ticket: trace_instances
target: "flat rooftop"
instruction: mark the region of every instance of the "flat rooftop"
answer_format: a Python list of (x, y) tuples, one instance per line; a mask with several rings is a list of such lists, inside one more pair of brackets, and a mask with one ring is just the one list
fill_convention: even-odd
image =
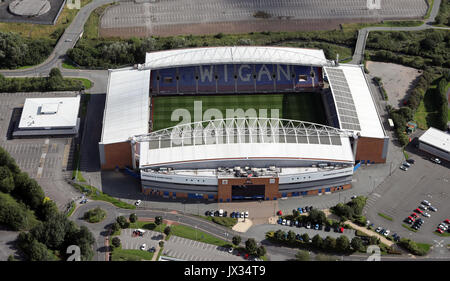
[(74, 97), (48, 98), (26, 98), (19, 125), (19, 129), (43, 129), (72, 128), (77, 125), (77, 121), (80, 103), (80, 95)]
[(419, 136), (419, 141), (433, 146), (438, 148), (449, 153), (450, 151), (450, 134), (432, 127), (430, 127), (420, 138)]

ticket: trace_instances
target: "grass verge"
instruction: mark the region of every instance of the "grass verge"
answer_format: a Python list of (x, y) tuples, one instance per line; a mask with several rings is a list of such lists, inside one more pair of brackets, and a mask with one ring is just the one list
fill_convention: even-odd
[(86, 193), (87, 196), (93, 200), (96, 200), (103, 201), (111, 203), (117, 207), (125, 209), (136, 209), (136, 206), (121, 201), (111, 196), (100, 191), (94, 187), (89, 185), (83, 184), (72, 183), (73, 186), (79, 190), (84, 193)]
[(112, 261), (135, 261), (148, 260), (152, 260), (154, 253), (148, 252), (150, 251), (145, 251), (137, 249), (136, 250), (132, 249), (126, 249), (128, 250), (123, 249), (120, 247), (116, 248), (114, 248), (112, 252)]
[(413, 232), (417, 232), (418, 231), (405, 224), (402, 224), (403, 227)]
[(392, 219), (391, 217), (387, 215), (382, 213), (378, 213), (379, 216), (384, 218), (390, 221), (393, 221), (393, 217)]
[(204, 219), (215, 223), (221, 225), (231, 228), (235, 225), (236, 225), (238, 221), (236, 218), (226, 217), (219, 217), (203, 216), (199, 216)]
[(214, 245), (223, 247), (230, 244), (230, 243), (204, 232), (197, 229), (182, 225), (173, 225), (171, 228), (171, 235), (179, 236), (184, 238), (201, 242)]

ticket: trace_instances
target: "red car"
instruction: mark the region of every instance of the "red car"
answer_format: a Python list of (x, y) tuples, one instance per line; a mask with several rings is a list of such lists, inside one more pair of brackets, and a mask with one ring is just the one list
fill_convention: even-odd
[(282, 216), (282, 211), (280, 209), (277, 213), (278, 216)]
[(340, 233), (343, 233), (344, 232), (344, 228), (342, 226), (340, 229)]
[(245, 254), (244, 258), (247, 259), (248, 259), (249, 255), (250, 254)]
[(444, 231), (439, 228), (438, 227), (436, 231), (441, 234), (444, 233), (442, 232)]
[(423, 211), (418, 208), (417, 208), (413, 211), (419, 212), (417, 213), (423, 214)]
[(415, 218), (410, 216), (407, 218), (411, 220), (414, 222), (415, 220)]
[(443, 221), (447, 224), (450, 224), (450, 220), (448, 219), (447, 219)]
[(418, 216), (416, 213), (412, 213), (411, 216), (415, 218), (419, 217)]

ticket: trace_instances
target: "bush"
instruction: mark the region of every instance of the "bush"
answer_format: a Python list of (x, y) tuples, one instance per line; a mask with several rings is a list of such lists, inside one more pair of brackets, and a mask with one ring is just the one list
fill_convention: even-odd
[(136, 214), (135, 213), (131, 213), (133, 214), (130, 214), (129, 219), (130, 223), (134, 223), (136, 222), (138, 218)]
[(97, 208), (90, 210), (85, 213), (83, 218), (89, 222), (92, 223), (97, 223), (103, 220), (106, 216), (106, 212), (102, 209), (98, 207)]
[(117, 217), (116, 221), (120, 226), (123, 229), (128, 228), (130, 224), (129, 223), (127, 220), (124, 216), (121, 216)]
[(419, 247), (419, 245), (415, 242), (410, 239), (404, 238), (402, 238), (398, 244), (400, 246), (407, 250), (414, 255), (417, 255), (422, 256), (427, 254), (429, 252), (423, 247)]
[(296, 255), (296, 257), (295, 255), (297, 261), (309, 261), (310, 259), (310, 255), (308, 251), (303, 250), (299, 250)]
[(170, 235), (171, 231), (171, 229), (168, 225), (164, 230), (164, 232), (167, 236)]
[(232, 243), (236, 246), (238, 246), (241, 242), (241, 237), (239, 236), (234, 236), (232, 239)]
[(116, 248), (119, 248), (121, 246), (121, 242), (120, 238), (116, 237), (114, 237), (111, 241), (111, 245)]

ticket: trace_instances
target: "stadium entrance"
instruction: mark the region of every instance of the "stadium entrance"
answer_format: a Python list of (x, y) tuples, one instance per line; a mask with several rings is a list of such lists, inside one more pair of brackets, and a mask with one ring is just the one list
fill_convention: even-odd
[(232, 188), (232, 199), (235, 200), (262, 200), (264, 199), (265, 191), (265, 185), (233, 185)]
[(218, 202), (230, 202), (236, 200), (275, 200), (279, 197), (278, 190), (278, 177), (257, 177), (247, 178), (243, 177), (241, 178), (220, 178), (218, 181)]

